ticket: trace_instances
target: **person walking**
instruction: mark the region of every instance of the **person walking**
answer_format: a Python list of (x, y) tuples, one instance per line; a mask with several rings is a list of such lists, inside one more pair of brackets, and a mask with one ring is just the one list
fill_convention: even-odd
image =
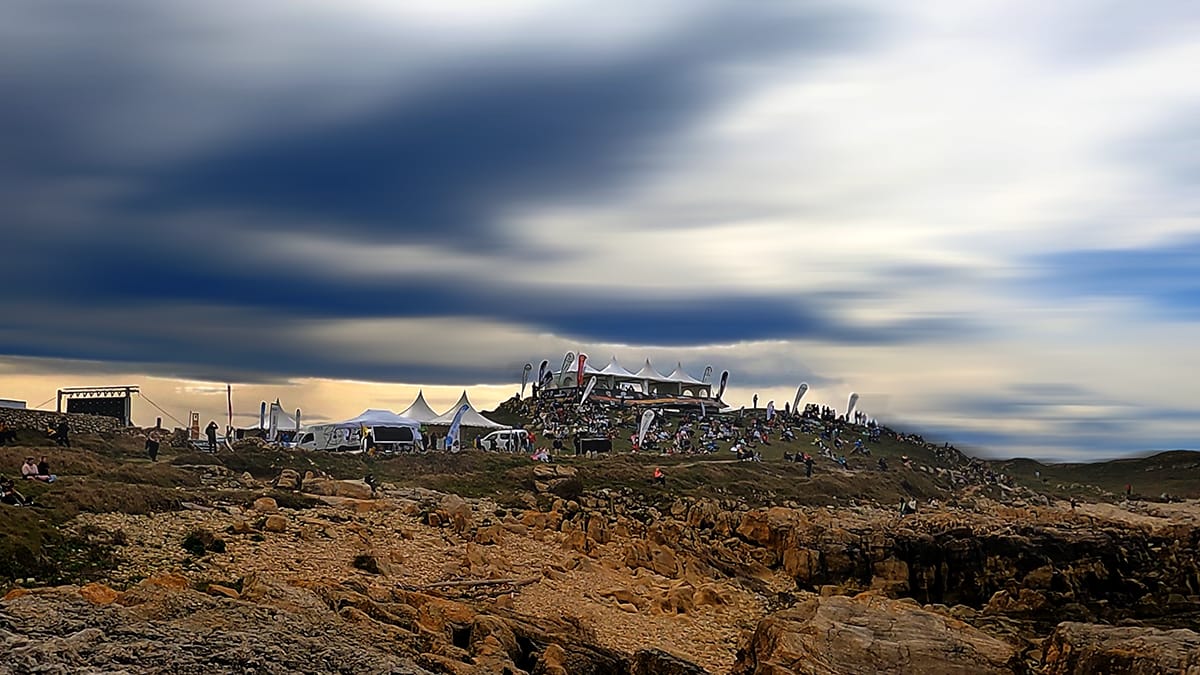
[(71, 448), (69, 437), (69, 426), (65, 419), (58, 423), (55, 432), (55, 437), (56, 443), (60, 446)]

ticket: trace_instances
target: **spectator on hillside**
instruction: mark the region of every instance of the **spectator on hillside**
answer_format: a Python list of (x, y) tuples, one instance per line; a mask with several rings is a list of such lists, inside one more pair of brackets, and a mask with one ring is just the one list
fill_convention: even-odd
[(218, 426), (214, 421), (210, 421), (205, 430), (208, 442), (208, 450), (215, 453), (217, 448), (217, 434)]
[(33, 457), (27, 457), (21, 468), (21, 474), (23, 478), (30, 480), (36, 479), (38, 473), (38, 469)]
[(160, 447), (160, 442), (156, 433), (152, 433), (147, 436), (145, 443), (145, 449), (152, 462), (156, 462)]
[(654, 471), (653, 478), (654, 482), (661, 485), (665, 485), (665, 475), (661, 468), (662, 467), (656, 467)]
[(16, 431), (3, 421), (0, 421), (0, 446), (6, 445), (10, 441), (15, 442), (16, 438)]
[(69, 424), (64, 420), (59, 422), (52, 435), (58, 446), (71, 447), (69, 437)]
[(49, 464), (46, 456), (42, 456), (37, 465), (37, 472), (36, 479), (46, 482), (54, 482), (57, 478), (57, 476), (51, 473)]
[(14, 482), (6, 477), (0, 477), (0, 503), (8, 504), (14, 506), (33, 506), (32, 500), (26, 498), (19, 492), (15, 488)]

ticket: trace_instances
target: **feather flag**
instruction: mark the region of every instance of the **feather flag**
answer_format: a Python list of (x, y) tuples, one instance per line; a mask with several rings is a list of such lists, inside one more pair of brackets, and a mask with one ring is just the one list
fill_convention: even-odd
[(808, 383), (801, 383), (798, 388), (792, 407), (792, 412), (798, 414), (800, 409), (799, 408), (800, 402), (803, 397), (809, 388)]
[(560, 369), (559, 374), (560, 379), (565, 373), (567, 368), (574, 362), (575, 358), (575, 353), (571, 351), (568, 351), (565, 356)]
[(849, 396), (846, 413), (846, 420), (851, 421), (854, 410), (859, 398), (859, 394), (852, 392)]
[(549, 365), (549, 361), (547, 359), (543, 359), (539, 365), (537, 382), (544, 386), (545, 376)]
[(584, 404), (592, 392), (597, 382), (597, 377), (593, 375), (590, 379), (582, 395), (579, 406), (582, 410)]
[(775, 405), (773, 400), (768, 402), (766, 409), (766, 419), (769, 423), (774, 417), (776, 412), (775, 409)]
[(587, 359), (587, 355), (581, 352), (578, 356), (577, 376), (576, 380), (578, 388), (583, 386), (583, 380), (585, 365)]
[(706, 383), (710, 382), (713, 370), (713, 366), (709, 365), (705, 367), (701, 381), (702, 383)]
[(471, 408), (468, 404), (463, 404), (456, 413), (453, 419), (445, 438), (445, 446), (447, 450), (454, 451), (456, 444), (462, 446), (457, 441), (462, 418), (465, 412)]
[(722, 372), (719, 383), (719, 388), (716, 397), (718, 401), (722, 400), (726, 387), (730, 371), (726, 370)]
[(522, 377), (521, 383), (520, 398), (524, 398), (524, 392), (527, 385), (530, 373), (532, 369), (532, 363), (526, 363), (523, 368)]
[(655, 416), (654, 410), (648, 410), (642, 415), (637, 438), (639, 447), (643, 446), (644, 439)]

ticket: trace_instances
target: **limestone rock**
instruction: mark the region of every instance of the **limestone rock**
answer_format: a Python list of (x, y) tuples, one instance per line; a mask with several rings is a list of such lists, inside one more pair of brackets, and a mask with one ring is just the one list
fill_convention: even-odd
[(373, 495), (370, 486), (360, 480), (337, 480), (325, 478), (316, 478), (310, 479), (306, 478), (303, 483), (304, 492), (315, 495), (321, 495), (337, 497), (346, 497), (356, 499), (371, 499)]
[(268, 497), (260, 497), (253, 502), (252, 509), (257, 512), (264, 513), (274, 513), (279, 509), (275, 499)]
[(1043, 668), (1044, 675), (1082, 675), (1086, 673), (1105, 673), (1109, 675), (1151, 675), (1161, 673), (1200, 674), (1200, 633), (1187, 629), (1168, 630), (1140, 627), (1116, 627), (1070, 622), (1060, 623), (1044, 647)]
[(747, 645), (740, 649), (733, 671), (734, 675), (774, 675), (778, 673), (827, 674), (886, 672), (961, 673), (976, 675), (1011, 673), (1020, 660), (1013, 647), (959, 621), (872, 593), (852, 597), (836, 596), (826, 598), (806, 593), (793, 608), (778, 612), (762, 620)]
[(292, 469), (282, 469), (275, 482), (276, 487), (282, 490), (296, 490), (300, 489), (301, 483), (301, 479), (299, 473)]
[(217, 584), (209, 584), (205, 590), (209, 595), (228, 598), (236, 600), (240, 598), (240, 593), (235, 589)]
[(80, 595), (89, 602), (95, 605), (106, 605), (111, 604), (117, 600), (120, 594), (115, 590), (103, 584), (97, 583), (89, 583), (79, 589)]
[(280, 533), (285, 532), (288, 528), (288, 521), (286, 517), (276, 514), (272, 514), (267, 517), (263, 526), (266, 531)]

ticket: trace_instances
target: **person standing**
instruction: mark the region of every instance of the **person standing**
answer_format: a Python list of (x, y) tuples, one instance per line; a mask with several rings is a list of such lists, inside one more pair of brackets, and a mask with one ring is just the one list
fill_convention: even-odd
[(145, 444), (145, 449), (152, 462), (156, 462), (160, 447), (160, 443), (156, 434), (152, 433), (147, 436)]
[(215, 421), (210, 421), (205, 430), (208, 441), (208, 450), (215, 453), (217, 448), (217, 434), (218, 426)]
[(55, 436), (56, 443), (60, 446), (64, 446), (70, 448), (69, 431), (69, 426), (66, 420), (61, 420), (56, 427)]

